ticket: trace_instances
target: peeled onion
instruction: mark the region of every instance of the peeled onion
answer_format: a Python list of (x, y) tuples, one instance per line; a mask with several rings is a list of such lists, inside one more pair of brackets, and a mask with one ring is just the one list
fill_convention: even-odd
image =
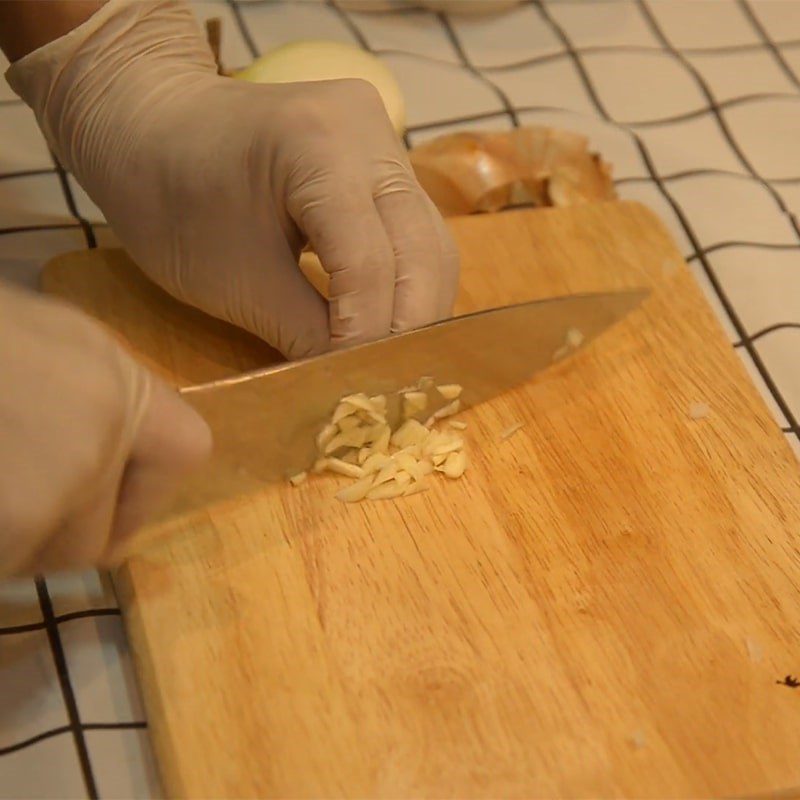
[(384, 103), (388, 115), (396, 132), (401, 135), (405, 129), (405, 102), (399, 86), (394, 76), (380, 59), (356, 46), (334, 41), (318, 40), (299, 40), (281, 46), (256, 59), (250, 66), (235, 74), (235, 78), (258, 83), (283, 83), (358, 78), (368, 81), (377, 89)]

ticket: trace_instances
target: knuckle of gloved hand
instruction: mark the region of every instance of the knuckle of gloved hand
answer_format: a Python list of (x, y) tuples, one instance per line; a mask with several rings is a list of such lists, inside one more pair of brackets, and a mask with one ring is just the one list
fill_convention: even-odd
[(379, 92), (371, 82), (360, 78), (345, 78), (331, 82), (331, 90), (335, 95), (335, 102), (340, 103), (346, 103), (345, 107), (351, 114), (354, 107), (369, 113), (384, 112), (384, 105)]
[[(306, 84), (287, 97), (278, 112), (293, 127), (317, 138), (342, 136), (344, 131), (351, 130), (357, 125), (362, 128), (373, 120), (388, 119), (380, 94), (370, 82), (359, 78), (344, 78)], [(270, 116), (274, 119), (274, 113), (271, 109)]]
[[(334, 245), (327, 251), (324, 267), (331, 273), (346, 273), (358, 279), (359, 283), (378, 283), (389, 278), (389, 267), (394, 263), (394, 247), (384, 236), (370, 236), (366, 232), (362, 235)], [(391, 270), (391, 279), (395, 275)]]

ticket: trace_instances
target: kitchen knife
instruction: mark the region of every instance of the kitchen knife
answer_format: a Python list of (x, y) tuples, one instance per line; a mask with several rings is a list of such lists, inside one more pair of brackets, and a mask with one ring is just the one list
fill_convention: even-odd
[(183, 389), (180, 394), (208, 421), (214, 436), (214, 453), (207, 467), (186, 484), (168, 513), (184, 512), (264, 488), (266, 482), (282, 480), (311, 466), (317, 455), (315, 438), (343, 396), (359, 392), (390, 395), (428, 375), (439, 384), (457, 383), (463, 385), (462, 408), (469, 408), (518, 385), (553, 363), (555, 353), (563, 352), (569, 331), (578, 330), (583, 337), (578, 350), (638, 306), (649, 292), (645, 290), (626, 290), (546, 299), (469, 314), (367, 344)]

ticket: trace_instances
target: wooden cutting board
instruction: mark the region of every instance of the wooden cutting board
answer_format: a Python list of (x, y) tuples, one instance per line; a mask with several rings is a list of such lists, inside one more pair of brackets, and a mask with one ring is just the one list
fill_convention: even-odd
[[(257, 496), (164, 527), (170, 535), (133, 558), (116, 575), (166, 791), (178, 797), (681, 797), (798, 794), (800, 785), (800, 690), (779, 682), (800, 672), (800, 485), (798, 465), (661, 224), (642, 206), (622, 203), (456, 219), (451, 222), (464, 258), (459, 312), (563, 293), (651, 285), (655, 291), (642, 309), (579, 356), (498, 400), (465, 414), (473, 465), (461, 482), (438, 481), (432, 491), (394, 503), (347, 506), (332, 500), (335, 480), (321, 479), (296, 489), (273, 485)], [(118, 330), (149, 363), (180, 383), (201, 381), (265, 363), (273, 354), (256, 340), (179, 305), (148, 284), (118, 251), (97, 251), (64, 256), (49, 265), (44, 278), (47, 290), (71, 299)], [(512, 439), (500, 441), (500, 432), (517, 420), (526, 424)], [(689, 408), (707, 402), (708, 418), (690, 419)], [(253, 445), (277, 421), (265, 419)]]

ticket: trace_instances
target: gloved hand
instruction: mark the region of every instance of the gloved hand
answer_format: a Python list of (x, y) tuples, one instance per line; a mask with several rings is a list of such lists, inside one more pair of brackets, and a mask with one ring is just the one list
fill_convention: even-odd
[[(261, 336), (290, 357), (299, 357), (429, 323), (450, 314), (457, 285), (458, 254), (439, 214), (418, 184), (376, 90), (366, 82), (351, 80), (261, 86), (218, 76), (212, 57), (186, 4), (177, 0), (112, 0), (77, 29), (16, 62), (6, 74), (11, 86), (32, 106), (52, 148), (101, 209), (126, 248), (149, 276), (178, 298)], [(330, 276), (330, 308), (297, 268), (297, 257), (307, 237)]]
[(136, 363), (99, 326), (77, 311), (56, 301), (0, 285), (0, 444), (0, 578), (48, 570), (110, 564), (118, 558), (132, 533), (165, 498), (170, 489), (210, 451), (211, 437), (205, 422), (173, 392)]

